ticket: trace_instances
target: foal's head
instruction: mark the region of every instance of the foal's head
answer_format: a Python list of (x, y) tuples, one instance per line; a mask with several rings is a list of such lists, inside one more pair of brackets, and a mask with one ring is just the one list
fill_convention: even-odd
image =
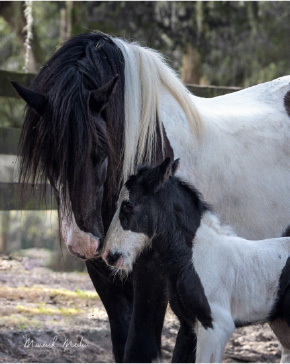
[(118, 202), (118, 207), (105, 240), (103, 257), (108, 264), (128, 271), (132, 270), (133, 264), (140, 253), (152, 244), (165, 253), (168, 249), (172, 249), (173, 240), (178, 240), (177, 253), (181, 250), (183, 244), (191, 246), (196, 231), (200, 223), (201, 216), (206, 207), (200, 198), (198, 192), (192, 187), (174, 176), (179, 164), (179, 160), (172, 161), (167, 157), (161, 164), (155, 167), (141, 167), (136, 175), (131, 176), (122, 189)]

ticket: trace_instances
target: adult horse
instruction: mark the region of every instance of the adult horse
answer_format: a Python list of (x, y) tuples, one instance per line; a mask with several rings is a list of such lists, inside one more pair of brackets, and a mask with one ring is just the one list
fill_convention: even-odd
[[(133, 172), (136, 164), (144, 161), (159, 162), (166, 155), (183, 158), (179, 174), (194, 184), (217, 210), (223, 222), (229, 222), (241, 236), (258, 239), (279, 236), (289, 223), (290, 215), (290, 146), (290, 77), (286, 77), (225, 96), (208, 99), (199, 98), (189, 94), (178, 78), (158, 53), (135, 44), (99, 33), (79, 35), (65, 43), (44, 66), (36, 77), (31, 91), (15, 83), (16, 89), (28, 104), (20, 145), (22, 180), (32, 182), (49, 180), (56, 192), (64, 238), (71, 253), (86, 258), (88, 271), (106, 309), (109, 317), (115, 361), (150, 362), (160, 357), (161, 334), (167, 299), (158, 266), (150, 252), (141, 255), (132, 275), (125, 282), (111, 275), (109, 268), (96, 256), (102, 247), (102, 239), (112, 219), (121, 182)], [(172, 361), (193, 361), (192, 342), (196, 337), (185, 321), (181, 323)]]

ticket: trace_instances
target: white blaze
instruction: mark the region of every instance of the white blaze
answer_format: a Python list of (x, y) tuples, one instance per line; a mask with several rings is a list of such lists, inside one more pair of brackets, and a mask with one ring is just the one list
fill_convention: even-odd
[(145, 247), (150, 245), (151, 241), (148, 236), (142, 233), (137, 233), (130, 230), (124, 230), (120, 222), (119, 216), (121, 203), (125, 200), (129, 201), (129, 193), (128, 189), (124, 186), (121, 190), (117, 206), (117, 210), (110, 225), (108, 232), (105, 239), (104, 247), (102, 256), (105, 260), (110, 251), (112, 255), (117, 252), (122, 254), (122, 261), (119, 263), (117, 268), (128, 271), (128, 272), (132, 270), (133, 264), (138, 256), (143, 250)]
[(67, 247), (70, 252), (75, 255), (79, 254), (79, 255), (88, 259), (94, 258), (99, 245), (99, 240), (90, 233), (87, 233), (79, 229), (78, 225), (76, 223), (75, 218), (73, 212), (71, 221), (68, 221), (65, 217), (61, 219), (61, 225), (62, 235), (65, 241)]

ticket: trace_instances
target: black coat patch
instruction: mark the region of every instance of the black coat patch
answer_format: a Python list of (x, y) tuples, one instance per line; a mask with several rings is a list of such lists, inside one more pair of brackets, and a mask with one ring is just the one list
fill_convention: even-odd
[(285, 265), (282, 271), (279, 281), (279, 288), (277, 296), (277, 300), (275, 305), (270, 315), (270, 321), (272, 321), (278, 318), (280, 318), (284, 319), (287, 323), (290, 328), (290, 256), (289, 256)]
[(284, 98), (284, 104), (287, 112), (290, 118), (290, 91), (288, 91)]
[(282, 236), (283, 237), (290, 237), (290, 224), (286, 229)]
[(152, 247), (158, 254), (160, 258), (160, 266), (164, 274), (168, 277), (169, 285), (170, 304), (174, 312), (181, 321), (192, 327), (198, 319), (205, 328), (212, 328), (212, 318), (210, 306), (199, 277), (192, 263), (192, 251), (194, 236), (199, 226), (203, 212), (209, 209), (202, 199), (198, 191), (192, 186), (173, 176), (178, 166), (178, 159), (172, 164), (170, 158), (166, 158), (161, 165), (154, 167), (143, 166), (139, 169), (137, 174), (130, 177), (125, 184), (129, 192), (130, 208), (127, 208), (128, 201), (122, 201), (119, 217), (123, 229), (145, 234), (152, 239)]
[(176, 314), (180, 321), (185, 321), (194, 325), (197, 318), (205, 328), (213, 328), (212, 323), (212, 318), (210, 306), (204, 291), (201, 281), (192, 264), (178, 277), (173, 287), (171, 279), (170, 305), (173, 311)]

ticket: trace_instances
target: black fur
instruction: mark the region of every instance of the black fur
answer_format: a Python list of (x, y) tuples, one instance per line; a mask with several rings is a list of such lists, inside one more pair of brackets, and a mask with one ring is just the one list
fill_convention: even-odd
[[(89, 230), (86, 225), (86, 219), (91, 210), (96, 210), (94, 199), (88, 198), (88, 190), (93, 189), (97, 193), (98, 184), (91, 172), (102, 159), (107, 156), (109, 161), (107, 174), (111, 177), (106, 179), (104, 197), (106, 209), (102, 214), (105, 227), (110, 223), (114, 210), (114, 202), (118, 192), (117, 188), (121, 165), (120, 160), (120, 152), (122, 148), (124, 117), (124, 60), (121, 52), (111, 38), (101, 33), (94, 33), (77, 36), (68, 41), (54, 54), (37, 75), (32, 86), (32, 91), (45, 97), (47, 104), (39, 117), (32, 107), (28, 107), (20, 141), (21, 167), (20, 180), (36, 182), (44, 182), (48, 179), (53, 186), (62, 185), (63, 202), (62, 207), (69, 217), (72, 208), (78, 224), (84, 231)], [(111, 81), (118, 74), (118, 82), (114, 95), (109, 99), (102, 100), (104, 85)], [(88, 109), (86, 104), (95, 105)], [(96, 110), (99, 114), (96, 121)], [(95, 98), (98, 92), (99, 100)], [(103, 117), (105, 124), (100, 121)], [(93, 94), (94, 99), (91, 103)], [(91, 204), (87, 203), (92, 200)]]
[(205, 328), (212, 327), (211, 311), (201, 283), (192, 263), (192, 242), (200, 223), (202, 214), (209, 208), (202, 200), (199, 193), (195, 188), (173, 176), (176, 169), (176, 162), (172, 165), (169, 157), (162, 164), (152, 168), (146, 166), (139, 168), (137, 175), (131, 176), (125, 185), (129, 191), (130, 201), (123, 201), (121, 207), (119, 216), (122, 227), (126, 230), (143, 233), (152, 239), (152, 246), (159, 254), (161, 266), (169, 279), (170, 302), (173, 310), (182, 322), (187, 322), (194, 325), (197, 318)]
[[(290, 255), (283, 269), (280, 276), (279, 283), (279, 287), (277, 295), (277, 299), (275, 304), (269, 316), (269, 322), (279, 318), (285, 319), (290, 328)], [(282, 237), (290, 237), (290, 224), (282, 235)]]
[(196, 348), (197, 338), (195, 333), (192, 327), (192, 324), (185, 321), (181, 321), (181, 326), (177, 336), (176, 343), (173, 354), (172, 361), (174, 363), (194, 363), (196, 360)]
[(290, 237), (290, 224), (286, 229), (284, 233), (283, 232), (282, 237)]
[[(32, 184), (49, 180), (55, 191), (58, 202), (62, 201), (62, 209), (69, 220), (73, 211), (79, 229), (99, 237), (106, 233), (114, 213), (119, 191), (120, 177), (123, 161), (124, 109), (124, 59), (121, 51), (110, 37), (101, 32), (80, 35), (69, 40), (46, 63), (34, 80), (31, 91), (15, 84), (15, 87), (28, 104), (20, 142), (19, 152), (21, 156), (20, 180)], [(145, 258), (140, 260), (140, 266), (146, 265), (148, 274), (146, 279), (152, 284), (145, 286), (137, 271), (124, 282), (111, 278), (111, 270), (99, 259), (87, 261), (88, 272), (109, 316), (114, 355), (117, 362), (123, 361), (130, 362), (153, 361), (161, 352), (161, 332), (167, 301), (158, 265), (148, 264)], [(156, 153), (151, 162), (160, 162), (164, 156), (161, 147), (160, 131), (157, 126)], [(173, 156), (173, 151), (163, 129), (165, 140), (164, 155)], [(148, 299), (152, 303), (145, 306), (138, 304)], [(150, 336), (144, 342), (142, 332), (147, 332)], [(60, 184), (62, 189), (60, 197), (58, 188)], [(149, 317), (152, 321), (143, 319)]]
[(290, 91), (288, 91), (284, 98), (284, 103), (286, 111), (290, 118)]
[(270, 315), (269, 320), (271, 321), (279, 318), (284, 319), (287, 323), (290, 328), (290, 256), (289, 256), (283, 269), (279, 280), (279, 287), (277, 295), (277, 300), (275, 305)]

